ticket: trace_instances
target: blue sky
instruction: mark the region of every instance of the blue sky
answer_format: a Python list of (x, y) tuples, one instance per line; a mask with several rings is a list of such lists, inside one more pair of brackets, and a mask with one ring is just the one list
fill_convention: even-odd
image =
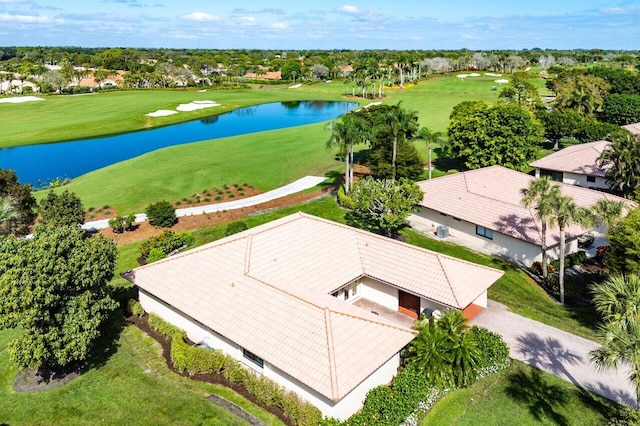
[(0, 0), (0, 46), (16, 45), (111, 47), (237, 48), (276, 49), (454, 49), (466, 48), (474, 50), (540, 48), (562, 49), (591, 48), (640, 50), (640, 1), (576, 0), (437, 0), (298, 1), (200, 0), (103, 0), (99, 1), (55, 0)]

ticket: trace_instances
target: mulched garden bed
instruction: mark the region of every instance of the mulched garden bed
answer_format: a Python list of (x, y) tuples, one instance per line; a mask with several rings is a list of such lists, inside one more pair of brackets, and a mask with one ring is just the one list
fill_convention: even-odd
[[(171, 346), (170, 340), (166, 338), (153, 329), (148, 323), (148, 316), (146, 313), (143, 317), (131, 316), (127, 318), (128, 322), (134, 325), (154, 339), (162, 346), (162, 355), (166, 362), (169, 369), (177, 374), (191, 379), (214, 384), (219, 384), (232, 389), (255, 404), (278, 417), (284, 423), (289, 426), (295, 426), (285, 415), (281, 409), (263, 404), (250, 394), (246, 390), (242, 384), (232, 383), (220, 374), (198, 374), (190, 375), (187, 373), (176, 370), (171, 360), (170, 354)], [(244, 411), (239, 407), (240, 410)]]

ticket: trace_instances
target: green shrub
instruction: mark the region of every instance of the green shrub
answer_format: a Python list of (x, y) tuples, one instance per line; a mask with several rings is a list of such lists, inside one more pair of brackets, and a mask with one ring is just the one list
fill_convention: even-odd
[(354, 202), (345, 192), (344, 186), (340, 186), (337, 193), (337, 201), (339, 205), (345, 208), (349, 209), (353, 209), (355, 208), (355, 204)]
[(120, 216), (116, 216), (116, 217), (109, 219), (108, 223), (109, 227), (111, 227), (114, 233), (123, 233), (124, 231), (124, 227), (123, 218)]
[(587, 258), (586, 252), (581, 250), (574, 253), (572, 253), (566, 256), (566, 260), (565, 262), (568, 268), (569, 267), (570, 267), (582, 264)]
[(129, 299), (127, 302), (127, 311), (132, 315), (139, 316), (137, 317), (142, 317), (145, 313), (144, 309), (140, 303), (140, 302), (134, 299)]
[(246, 223), (242, 221), (237, 221), (229, 223), (226, 227), (225, 232), (225, 236), (229, 236), (243, 231), (248, 229), (248, 227)]
[(184, 336), (184, 332), (177, 327), (167, 322), (159, 316), (150, 312), (148, 322), (151, 327), (160, 334), (167, 338), (171, 338), (176, 335)]
[(150, 251), (147, 257), (146, 258), (146, 262), (148, 263), (152, 263), (163, 259), (167, 257), (167, 255), (161, 248), (155, 247), (150, 250)]
[[(542, 262), (538, 261), (536, 261), (531, 264), (530, 271), (534, 274), (540, 276), (542, 276), (543, 269), (542, 268)], [(553, 265), (553, 264), (548, 262), (547, 265), (547, 271), (549, 275), (555, 274), (556, 273), (556, 269)]]
[(167, 201), (160, 201), (150, 205), (145, 210), (145, 212), (150, 224), (157, 227), (172, 227), (177, 221), (174, 207)]
[(163, 258), (180, 249), (192, 245), (195, 241), (193, 234), (189, 232), (174, 233), (173, 231), (167, 230), (156, 236), (150, 238), (142, 242), (139, 249), (141, 257), (148, 262), (152, 262), (149, 259), (150, 254), (153, 249), (157, 249), (163, 252), (165, 256), (159, 258)]
[(501, 370), (508, 366), (510, 361), (509, 356), (509, 348), (500, 335), (482, 327), (472, 326), (470, 330), (478, 347), (482, 358), (478, 367), (479, 372), (478, 377), (483, 377)]

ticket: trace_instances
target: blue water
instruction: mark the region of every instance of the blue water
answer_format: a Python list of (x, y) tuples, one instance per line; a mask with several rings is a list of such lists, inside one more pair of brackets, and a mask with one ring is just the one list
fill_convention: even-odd
[(19, 181), (39, 187), (56, 178), (74, 178), (94, 170), (161, 148), (193, 142), (315, 123), (334, 119), (356, 107), (359, 104), (346, 102), (306, 101), (302, 102), (287, 102), (266, 104), (243, 108), (223, 114), (189, 122), (143, 131), (139, 131), (115, 136), (57, 143), (34, 145), (0, 149), (0, 169), (15, 169)]

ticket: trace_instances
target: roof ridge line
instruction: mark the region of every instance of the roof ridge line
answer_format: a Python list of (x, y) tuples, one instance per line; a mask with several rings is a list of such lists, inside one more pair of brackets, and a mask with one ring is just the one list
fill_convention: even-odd
[(329, 308), (325, 308), (324, 311), (325, 327), (327, 342), (327, 346), (329, 361), (329, 374), (331, 385), (332, 399), (336, 402), (340, 399), (339, 395), (337, 379), (337, 372), (334, 348), (333, 341), (333, 337), (331, 320), (330, 316), (331, 312)]
[[(457, 295), (451, 282), (451, 280), (448, 274), (447, 273), (446, 269), (442, 263), (440, 256), (438, 256), (438, 263), (439, 263), (444, 274), (448, 285), (449, 285), (451, 292), (458, 306), (461, 306)], [(464, 306), (459, 309), (464, 309)]]

